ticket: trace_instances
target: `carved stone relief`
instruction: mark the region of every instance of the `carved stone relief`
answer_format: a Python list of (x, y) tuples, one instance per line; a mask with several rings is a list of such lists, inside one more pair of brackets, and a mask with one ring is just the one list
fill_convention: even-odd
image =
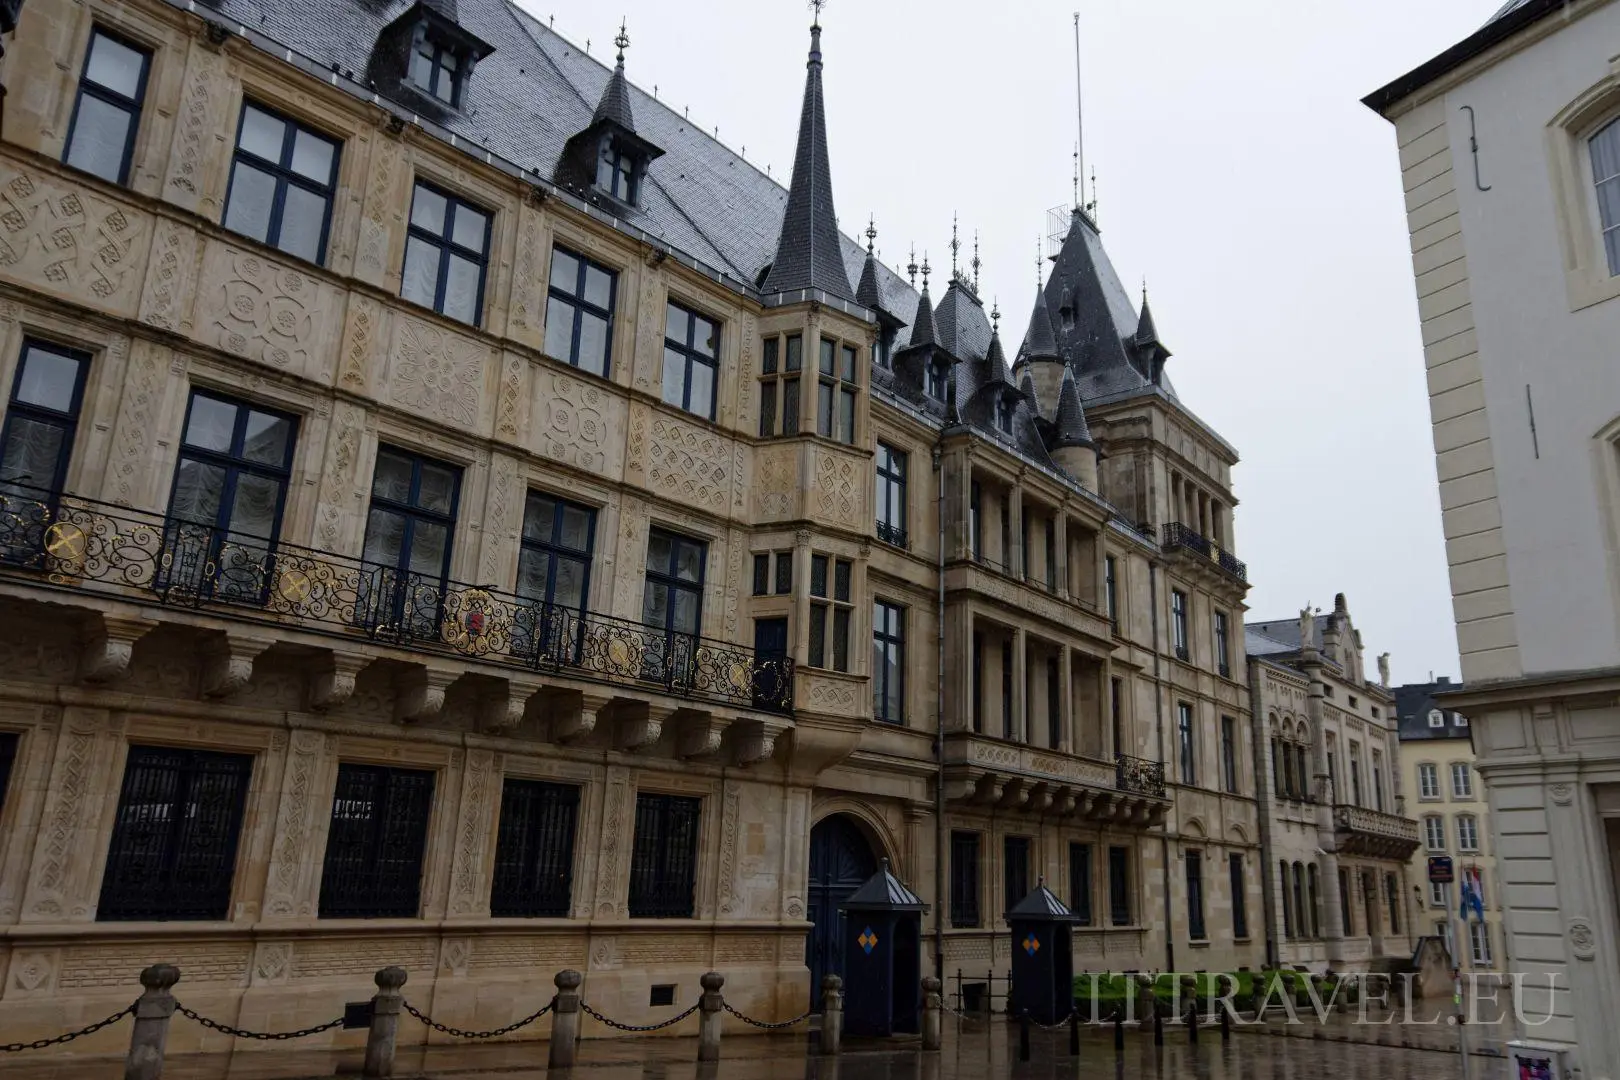
[(203, 296), (197, 324), (208, 341), (226, 352), (281, 370), (312, 376), (318, 375), (311, 354), (325, 354), (325, 328), (336, 301), (313, 277), (303, 271), (276, 264), (257, 255), (220, 246), (212, 249), (205, 261), (204, 281), (220, 283)]
[(604, 809), (597, 877), (596, 918), (612, 918), (620, 914), (617, 900), (628, 846), (632, 843), (633, 794), (631, 790), (629, 770), (612, 766), (608, 771), (604, 799)]
[(526, 205), (520, 211), (509, 321), (509, 333), (513, 337), (538, 348), (541, 343), (540, 330), (546, 291), (546, 281), (539, 277), (544, 254), (541, 215), (537, 209)]
[(375, 342), (380, 339), (380, 326), (385, 316), (384, 310), (376, 302), (357, 293), (351, 293), (338, 384), (340, 388), (363, 393), (368, 385)]
[(425, 416), (468, 429), (476, 428), (482, 415), (485, 371), (491, 359), (488, 348), (417, 319), (398, 317), (390, 354), (389, 399)]
[(766, 445), (755, 452), (754, 503), (754, 518), (757, 523), (793, 518), (798, 487), (798, 467), (801, 451), (798, 445)]
[(383, 136), (372, 139), (367, 167), (369, 182), (367, 186), (361, 227), (357, 269), (362, 277), (374, 283), (382, 282), (389, 253), (389, 238), (392, 228), (401, 221), (401, 210), (396, 207), (393, 190), (396, 176), (402, 169), (402, 145), (398, 139)]
[(735, 783), (727, 784), (722, 802), (721, 843), (719, 880), (720, 912), (722, 916), (734, 916), (742, 905), (736, 878), (737, 866), (740, 796)]
[(307, 917), (315, 915), (313, 900), (302, 887), (309, 840), (314, 824), (313, 816), (320, 765), (326, 749), (327, 735), (316, 731), (300, 730), (293, 733), (285, 769), (273, 851), (267, 879), (264, 912), (269, 917)]
[(727, 440), (714, 431), (657, 414), (643, 406), (634, 406), (631, 411), (628, 470), (633, 480), (639, 472), (646, 486), (686, 505), (717, 513), (725, 513), (730, 502), (733, 463), (732, 448)]
[(492, 787), (498, 785), (496, 756), (488, 750), (470, 750), (467, 755), (455, 845), (454, 864), (451, 883), (450, 914), (463, 916), (479, 914), (486, 902), (487, 890), (481, 887), (485, 837), (490, 833), (489, 794)]
[(220, 104), (229, 93), (221, 78), (225, 61), (220, 55), (207, 48), (192, 48), (188, 57), (184, 88), (177, 119), (170, 169), (166, 184), (169, 200), (188, 209), (200, 209), (207, 142), (215, 137), (221, 126), (217, 118)]
[(101, 305), (112, 312), (130, 316), (135, 312), (150, 234), (150, 218), (83, 191), (37, 179), (6, 164), (0, 164), (0, 268), (9, 278), (34, 288)]
[(534, 439), (535, 449), (542, 454), (593, 472), (609, 473), (616, 471), (617, 449), (609, 436), (622, 430), (626, 404), (617, 396), (605, 391), (585, 378), (562, 373), (541, 376)]
[(497, 454), (493, 459), (484, 532), (480, 582), (486, 585), (504, 585), (512, 576), (508, 569), (509, 559), (505, 557), (517, 550), (518, 532), (523, 512), (523, 496), (517, 485), (518, 466), (513, 460)]
[(496, 437), (515, 443), (519, 441), (522, 433), (526, 429), (524, 403), (524, 378), (529, 364), (524, 358), (515, 354), (508, 354), (505, 360), (498, 396), (496, 423)]
[(177, 332), (182, 329), (182, 313), (190, 295), (196, 266), (196, 232), (173, 221), (159, 220), (155, 228), (153, 247), (142, 292), (140, 320), (153, 327)]
[(318, 507), (315, 542), (320, 549), (336, 553), (345, 553), (350, 536), (359, 534), (350, 526), (357, 521), (365, 494), (358, 484), (358, 462), (366, 416), (365, 411), (358, 406), (340, 401), (334, 406), (322, 475), (322, 485)]
[(824, 521), (859, 527), (864, 503), (864, 474), (858, 471), (854, 459), (846, 455), (825, 451), (817, 453), (814, 486), (814, 516)]
[(54, 921), (69, 917), (77, 907), (82, 915), (84, 904), (73, 904), (69, 895), (71, 870), (83, 839), (82, 831), (86, 824), (85, 802), (96, 780), (93, 761), (98, 729), (88, 717), (78, 716), (67, 722), (50, 783), (50, 797), (41, 828), (42, 833), (31, 877), (29, 912), (35, 918)]

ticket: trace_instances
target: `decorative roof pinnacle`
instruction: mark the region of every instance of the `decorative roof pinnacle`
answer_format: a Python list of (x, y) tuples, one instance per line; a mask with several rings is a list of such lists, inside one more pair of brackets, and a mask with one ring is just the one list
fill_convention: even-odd
[(867, 250), (869, 255), (873, 254), (875, 239), (877, 232), (875, 228), (875, 217), (869, 214), (869, 224), (864, 234), (867, 238), (868, 242)]
[(952, 259), (951, 270), (953, 279), (957, 276), (958, 268), (958, 253), (960, 246), (960, 242), (958, 237), (957, 214), (953, 212), (952, 238), (949, 245), (952, 253)]
[(910, 261), (906, 268), (910, 281), (911, 286), (915, 288), (918, 267), (915, 255), (915, 247), (914, 243), (910, 245)]
[(617, 61), (621, 67), (624, 62), (624, 51), (631, 44), (627, 32), (627, 21), (622, 15), (620, 31), (614, 39), (614, 43), (618, 48)]
[(980, 274), (981, 262), (979, 254), (979, 240), (978, 229), (974, 230), (973, 258), (970, 263), (973, 271), (973, 286), (976, 293), (978, 291)]

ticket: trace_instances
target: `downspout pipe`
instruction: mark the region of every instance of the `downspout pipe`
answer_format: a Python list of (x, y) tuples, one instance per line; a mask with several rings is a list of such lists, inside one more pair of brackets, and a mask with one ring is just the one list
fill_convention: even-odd
[[(1158, 565), (1155, 560), (1149, 559), (1150, 608), (1155, 698), (1154, 702), (1158, 759), (1165, 772), (1169, 773), (1165, 742), (1162, 664), (1162, 650), (1160, 640), (1157, 571)], [(1174, 926), (1172, 918), (1170, 854), (1167, 828), (1161, 834), (1161, 857), (1166, 954), (1165, 971), (1175, 972), (1174, 949)]]
[(945, 884), (946, 828), (944, 783), (945, 691), (945, 536), (945, 475), (943, 467), (943, 439), (935, 442), (931, 457), (936, 476), (937, 560), (937, 599), (936, 622), (937, 633), (936, 720), (935, 745), (936, 769), (935, 810), (936, 821), (935, 864), (934, 974), (944, 984), (943, 933), (948, 903)]

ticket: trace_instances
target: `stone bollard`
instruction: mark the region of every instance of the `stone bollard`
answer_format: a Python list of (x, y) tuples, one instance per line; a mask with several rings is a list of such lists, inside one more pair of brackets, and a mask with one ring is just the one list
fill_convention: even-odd
[(936, 1051), (941, 1049), (942, 1041), (942, 999), (941, 995), (942, 983), (937, 977), (929, 976), (922, 979), (923, 1001), (924, 1009), (922, 1025), (922, 1048), (926, 1051)]
[(718, 1061), (720, 1052), (721, 1026), (725, 1001), (721, 992), (724, 983), (724, 976), (711, 970), (700, 977), (700, 983), (704, 991), (699, 1001), (700, 1023), (698, 1061)]
[(820, 1051), (822, 1055), (833, 1056), (840, 1054), (843, 1017), (842, 977), (828, 973), (822, 979), (823, 1007), (820, 1035)]
[(403, 1000), (401, 989), (407, 980), (407, 973), (402, 967), (390, 966), (377, 971), (373, 977), (378, 989), (372, 1000), (372, 1011), (364, 1057), (363, 1076), (373, 1078), (384, 1078), (392, 1075), (395, 1055), (398, 1020)]
[(1198, 1009), (1197, 978), (1192, 975), (1183, 975), (1180, 980), (1180, 985), (1185, 998), (1189, 999), (1186, 1020), (1188, 1031), (1189, 1043), (1196, 1044), (1198, 1040)]
[(570, 969), (558, 972), (553, 979), (557, 991), (552, 1014), (552, 1023), (548, 1054), (548, 1069), (568, 1069), (575, 1064), (579, 1034), (581, 1013), (579, 988), (582, 982), (582, 973)]
[(175, 965), (159, 963), (149, 966), (140, 973), (139, 979), (144, 988), (143, 995), (136, 1001), (130, 1047), (125, 1066), (125, 1080), (159, 1080), (162, 1073), (168, 1026), (177, 1004), (170, 989), (180, 980), (181, 972)]

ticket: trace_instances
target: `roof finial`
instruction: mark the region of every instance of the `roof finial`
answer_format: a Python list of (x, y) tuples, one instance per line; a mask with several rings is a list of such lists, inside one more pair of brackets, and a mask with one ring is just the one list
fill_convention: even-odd
[(624, 51), (630, 43), (627, 33), (627, 22), (622, 15), (620, 31), (614, 39), (614, 44), (618, 47), (617, 62), (622, 67), (625, 58)]
[(1097, 210), (1099, 203), (1097, 192), (1097, 187), (1095, 167), (1093, 166), (1091, 173), (1091, 200), (1088, 207), (1094, 225), (1097, 221)]
[(875, 217), (869, 213), (869, 225), (864, 235), (868, 238), (868, 254), (872, 255), (877, 232), (875, 228)]
[(809, 5), (813, 10), (813, 27), (819, 30), (819, 17), (826, 0), (809, 0)]
[(925, 292), (928, 286), (928, 279), (930, 272), (930, 268), (927, 257), (926, 250), (921, 269), (923, 280), (923, 286)]
[(906, 268), (910, 281), (911, 286), (915, 289), (918, 267), (915, 256), (915, 246), (913, 242), (910, 247), (910, 261)]
[(998, 300), (993, 300), (991, 312), (991, 318), (993, 326), (993, 333), (999, 333), (999, 318), (1001, 317)]
[(1037, 287), (1038, 291), (1042, 287), (1043, 283), (1042, 262), (1043, 264), (1042, 247), (1041, 237), (1037, 237), (1037, 251), (1035, 263), (1037, 271)]
[(1080, 167), (1078, 142), (1076, 144), (1073, 156), (1074, 164), (1072, 178), (1074, 197), (1074, 205), (1078, 210), (1083, 208), (1080, 189)]
[(976, 293), (979, 288), (979, 283), (981, 263), (979, 255), (979, 239), (978, 230), (975, 228), (974, 235), (973, 257), (970, 264), (973, 271), (973, 286)]

